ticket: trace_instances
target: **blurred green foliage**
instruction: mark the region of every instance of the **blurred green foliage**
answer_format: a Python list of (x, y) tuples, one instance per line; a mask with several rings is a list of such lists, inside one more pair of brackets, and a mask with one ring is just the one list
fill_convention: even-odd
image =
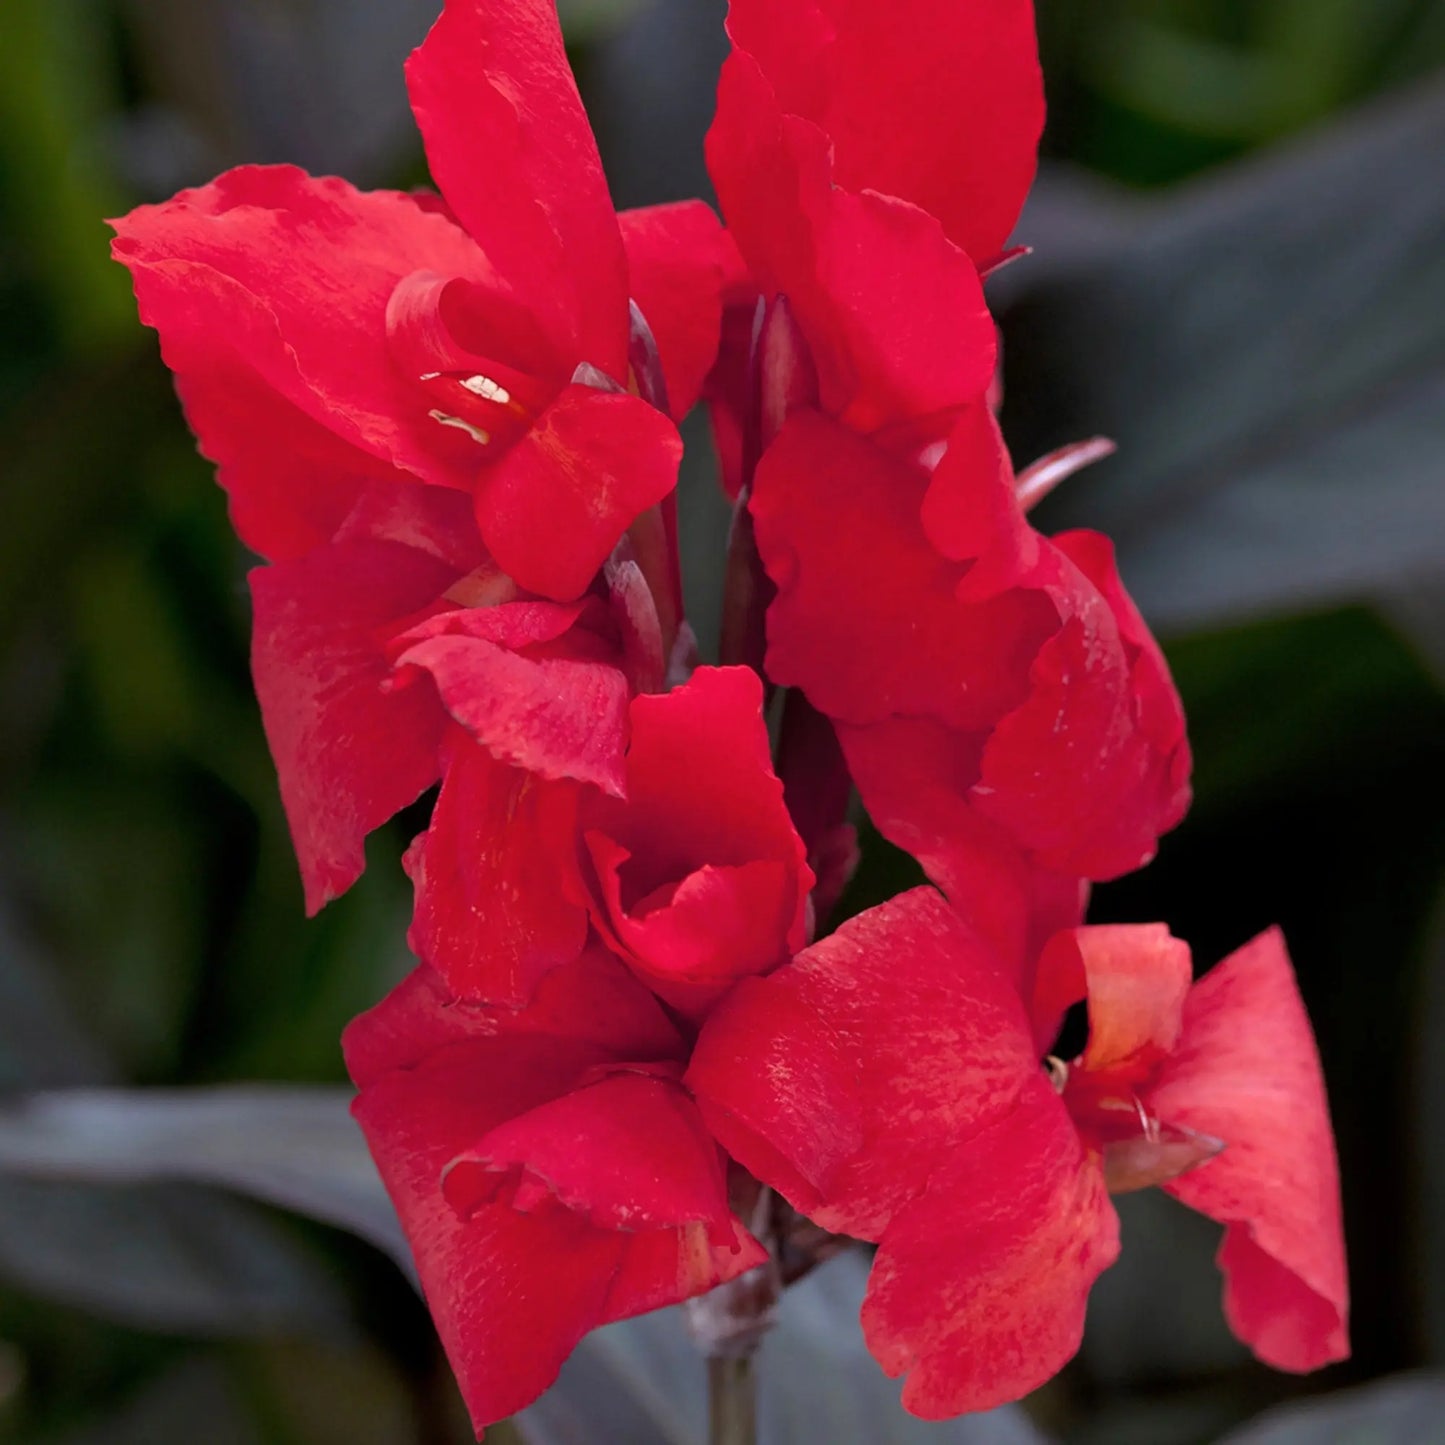
[(1265, 145), (1381, 91), (1431, 73), (1445, 58), (1445, 8), (1435, 0), (1039, 0), (1037, 7), (1052, 117), (1048, 150), (1134, 184), (1160, 184)]
[[(207, 465), (196, 455), (150, 337), (135, 321), (124, 273), (108, 261), (102, 217), (236, 160), (296, 158), (321, 169), (348, 169), (346, 113), (317, 114), (309, 76), (391, 74), (382, 130), (358, 180), (409, 179), (419, 155), (400, 108), (400, 25), (418, 38), (429, 7), (368, 0), (274, 0), (268, 21), (295, 47), (293, 82), (225, 69), (242, 7), (215, 0), (183, 7), (111, 0), (5, 0), (0, 57), (0, 399), (5, 511), (0, 536), (0, 818), (0, 908), (33, 956), (84, 1051), (50, 1054), (63, 1082), (191, 1083), (240, 1078), (339, 1080), (338, 1032), (402, 971), (407, 887), (397, 865), (404, 825), (378, 836), (365, 880), (308, 923), (247, 675), (244, 567)], [(1419, 1183), (1443, 1145), (1413, 1087), (1423, 1049), (1439, 1050), (1443, 1020), (1418, 1013), (1423, 948), (1445, 858), (1439, 806), (1445, 703), (1423, 660), (1370, 610), (1318, 606), (1310, 613), (1170, 639), (1198, 753), (1198, 807), (1150, 872), (1099, 892), (1098, 917), (1167, 917), (1209, 963), (1276, 916), (1286, 921), (1317, 1022), (1341, 1131), (1360, 1311), (1354, 1378), (1434, 1362), (1417, 1262), (1430, 1225)], [(439, 1445), (468, 1436), (421, 1308), (392, 1267), (358, 1243), (256, 1210), (257, 1248), (303, 1257), (344, 1303), (343, 1323), (306, 1314), (212, 1330), (206, 1340), (128, 1324), (0, 1279), (0, 1440), (274, 1442), (278, 1445)], [(1051, 106), (1049, 153), (1135, 185), (1167, 183), (1253, 150), (1438, 68), (1445, 59), (1445, 3), (1418, 0), (1039, 0)], [(1040, 1403), (1055, 1424), (1115, 1442), (1152, 1398), (1175, 1403), (1129, 1439), (1195, 1440), (1291, 1387), (1235, 1361), (1161, 1365), (1142, 1345), (1120, 1364), (1086, 1356)], [(711, 78), (647, 50), (595, 1), (573, 7), (587, 31), (582, 70), (603, 113), (625, 114), (634, 94), (694, 93)], [(912, 877), (876, 843), (853, 901), (872, 901)], [(36, 1068), (0, 1023), (0, 1080), (14, 1088)], [(720, 6), (663, 4), (674, 25), (717, 26)], [(0, 1230), (17, 1230), (38, 1204), (0, 1194)], [(1130, 1340), (1140, 1302), (1120, 1287), (1109, 1316)], [(649, 156), (632, 149), (607, 158), (645, 188)], [(182, 1233), (206, 1217), (177, 1204)], [(9, 941), (0, 971), (22, 966)]]

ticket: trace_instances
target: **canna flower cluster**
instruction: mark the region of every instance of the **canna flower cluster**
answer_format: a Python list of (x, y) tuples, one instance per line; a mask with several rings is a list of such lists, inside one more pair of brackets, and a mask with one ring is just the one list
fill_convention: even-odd
[[(616, 213), (549, 0), (449, 0), (406, 75), (437, 193), (367, 192), (287, 167), (246, 167), (115, 222), (115, 244), (244, 542), (266, 560), (252, 572), (254, 679), (311, 912), (361, 875), (366, 835), (435, 787), (429, 823), (407, 851), (416, 970), (344, 1035), (359, 1121), (411, 1242), (428, 1302), (478, 1430), (534, 1400), (589, 1329), (700, 1295), (754, 1271), (789, 1276), (844, 1236), (878, 1245), (861, 1321), (869, 1348), (917, 1415), (941, 1417), (1016, 1399), (1057, 1372), (1079, 1346), (1089, 1288), (1120, 1247), (1110, 1194), (1156, 1184), (1223, 1225), (1224, 1308), (1232, 1328), (1268, 1364), (1305, 1371), (1345, 1356), (1347, 1299), (1335, 1159), (1318, 1059), (1281, 936), (1267, 932), (1193, 983), (1189, 950), (1161, 925), (1090, 927), (1083, 920), (1090, 885), (1142, 867), (1188, 807), (1190, 758), (1178, 694), (1099, 534), (1040, 535), (1026, 515), (1037, 495), (1106, 448), (1085, 442), (1016, 473), (995, 420), (997, 344), (982, 282), (1001, 263), (1034, 169), (1044, 105), (1029, 0), (907, 0), (906, 13), (847, 0), (731, 0), (728, 58), (706, 151), (723, 218), (698, 201)], [(701, 666), (682, 606), (675, 492), (683, 414), (708, 404), (734, 515), (720, 666)], [(848, 810), (854, 790), (881, 833), (917, 858), (932, 882), (833, 927), (831, 916), (858, 855)], [(1065, 1012), (1084, 1003), (1090, 1026), (1082, 1055), (1054, 1056)]]

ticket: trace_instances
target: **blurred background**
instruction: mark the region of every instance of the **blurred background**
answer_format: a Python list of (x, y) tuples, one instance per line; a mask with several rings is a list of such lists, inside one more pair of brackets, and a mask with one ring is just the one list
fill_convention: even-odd
[[(1090, 525), (1115, 536), (1122, 569), (1176, 668), (1197, 755), (1197, 805), (1147, 872), (1098, 891), (1094, 917), (1168, 920), (1205, 966), (1272, 921), (1284, 923), (1318, 1033), (1336, 1115), (1352, 1264), (1354, 1359), (1303, 1382), (1269, 1374), (1232, 1342), (1219, 1314), (1214, 1230), (1159, 1195), (1124, 1199), (1125, 1255), (1093, 1297), (1084, 1352), (1028, 1411), (959, 1427), (907, 1426), (890, 1406), (858, 1440), (1445, 1441), (1445, 3), (1442, 0), (1038, 0), (1051, 114), (1047, 161), (1019, 234), (1036, 252), (989, 283), (1003, 319), (1007, 431), (1021, 463), (1064, 440), (1103, 432), (1121, 443), (1115, 458), (1072, 480), (1040, 519), (1045, 528)], [(359, 887), (308, 923), (246, 671), (245, 566), (99, 220), (243, 161), (296, 161), (368, 185), (410, 185), (425, 179), (400, 61), (423, 35), (436, 0), (0, 0), (0, 1090), (242, 1081), (337, 1085), (341, 1027), (404, 968), (407, 888), (396, 862), (414, 819), (377, 838)], [(423, 1310), (399, 1269), (352, 1234), (274, 1206), (355, 1223), (369, 1206), (335, 1198), (311, 1208), (282, 1160), (265, 1188), (214, 1163), (205, 1118), (142, 1119), (120, 1107), (0, 1129), (0, 1440), (64, 1445), (446, 1445), (469, 1437)], [(620, 206), (707, 193), (701, 139), (723, 50), (719, 0), (562, 0), (569, 39)], [(612, 1357), (566, 1379), (571, 1423), (538, 1419), (535, 1440), (688, 1441), (691, 1426), (652, 1410), (645, 1425), (605, 1413), (650, 1390), (660, 1356)], [(694, 429), (689, 534), (693, 610), (707, 636), (727, 514), (712, 493), (704, 428)], [(324, 1089), (302, 1099), (295, 1117), (257, 1105), (245, 1116), (266, 1145), (317, 1161), (331, 1137), (307, 1134), (303, 1100), (332, 1101)], [(810, 1392), (825, 1403), (884, 1386), (876, 1371), (810, 1368), (766, 1388)], [(855, 905), (894, 890), (900, 861), (874, 846), (853, 895)]]

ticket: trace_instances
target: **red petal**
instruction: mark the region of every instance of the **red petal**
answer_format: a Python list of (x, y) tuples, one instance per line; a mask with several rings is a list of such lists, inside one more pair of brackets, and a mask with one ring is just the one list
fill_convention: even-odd
[(680, 420), (696, 402), (719, 349), (724, 283), (735, 264), (727, 254), (737, 250), (709, 205), (692, 200), (621, 212), (618, 219), (627, 255), (631, 298), (637, 302), (657, 341), (665, 375), (672, 416)]
[(1134, 649), (1123, 639), (1110, 603), (1061, 551), (1045, 544), (1032, 581), (1052, 598), (1063, 624), (1039, 649), (1030, 669), (1028, 699), (997, 724), (985, 748), (973, 798), (979, 807), (1012, 831), (1048, 868), (1102, 880), (1139, 868), (1154, 856), (1159, 835), (1178, 821), (1188, 792), (1179, 793), (1179, 738), (1161, 748), (1159, 728), (1145, 710), (1152, 694), (1138, 691)]
[(387, 1075), (360, 1095), (353, 1107), (412, 1247), (427, 1303), (477, 1430), (529, 1404), (552, 1383), (564, 1359), (586, 1332), (603, 1322), (604, 1302), (623, 1255), (624, 1236), (595, 1228), (561, 1209), (529, 1216), (495, 1204), (463, 1221), (443, 1198), (439, 1182), (447, 1161), (496, 1118), (495, 1069), (479, 1070), (476, 1060)]
[[(563, 1360), (583, 1334), (606, 1319), (606, 1301), (624, 1256), (625, 1240), (559, 1208), (526, 1215), (496, 1204), (463, 1220), (442, 1196), (441, 1180), (447, 1164), (489, 1130), (569, 1089), (584, 1071), (617, 1056), (603, 1044), (548, 1028), (566, 1023), (555, 1001), (539, 1007), (539, 1017), (467, 1010), (440, 999), (421, 971), (380, 1005), (352, 1024), (345, 1039), (349, 1067), (363, 1088), (353, 1107), (413, 1249), (428, 1305), (477, 1428), (521, 1408), (550, 1384)], [(601, 1002), (595, 989), (578, 990), (589, 1004)], [(584, 981), (579, 968), (566, 981), (574, 989)]]
[(362, 491), (334, 535), (338, 543), (365, 540), (397, 543), (446, 563), (458, 577), (487, 565), (477, 532), (470, 498), (451, 489), (397, 484), (394, 474)]
[(816, 0), (809, 4), (780, 5), (770, 0), (732, 0), (727, 27), (736, 45), (754, 57), (776, 90), (783, 108), (816, 122), (832, 141), (836, 183), (850, 190), (873, 189), (911, 201), (941, 220), (950, 238), (980, 263), (999, 252), (1008, 238), (1032, 180), (1044, 109), (1031, 3), (1025, 0), (961, 7), (953, 0), (923, 0), (910, 6), (906, 24), (919, 43), (900, 43), (898, 13), (860, 0)]
[(350, 886), (364, 869), (363, 838), (436, 781), (444, 715), (433, 692), (425, 687), (383, 690), (392, 669), (377, 638), (381, 631), (435, 598), (454, 579), (455, 571), (429, 555), (394, 543), (357, 541), (320, 548), (303, 558), (253, 570), (249, 576), (254, 608), (252, 671), (311, 913)]
[(562, 602), (583, 593), (631, 522), (662, 499), (674, 487), (683, 444), (670, 420), (633, 396), (569, 384), (523, 438), (483, 471), (477, 498), (477, 519), (483, 537), (496, 562), (526, 590)]
[(705, 1128), (695, 1105), (674, 1081), (638, 1073), (620, 1072), (578, 1089), (496, 1126), (452, 1160), (443, 1179), (443, 1193), (464, 1216), (496, 1199), (518, 1177), (543, 1184), (549, 1195), (599, 1228), (639, 1231), (702, 1223), (727, 1240), (733, 1233), (719, 1148)]
[(710, 1130), (730, 1155), (761, 1180), (776, 1188), (805, 1215), (817, 1207), (833, 1169), (859, 1151), (863, 1138), (855, 1071), (843, 1042), (789, 981), (791, 969), (771, 979), (744, 979), (709, 1015), (695, 1046), (684, 1082), (696, 1096)]
[(974, 735), (955, 733), (932, 719), (901, 717), (863, 727), (840, 726), (839, 734), (852, 775), (871, 819), (885, 837), (917, 858), (931, 880), (946, 894), (957, 911), (982, 933), (1024, 990), (1032, 961), (1049, 936), (1082, 920), (1085, 896), (1076, 877), (1051, 872), (1033, 863), (1007, 831), (980, 812), (967, 795), (976, 778), (979, 741)]
[(913, 1414), (933, 1419), (982, 1410), (1019, 1398), (1051, 1378), (1076, 1353), (1082, 1336), (1087, 1295), (1094, 1281), (1118, 1256), (1118, 1225), (1096, 1157), (1086, 1154), (1062, 1104), (1041, 1075), (1033, 1075), (1015, 1108), (943, 1155), (926, 1192), (896, 1217), (882, 1238), (861, 1311), (868, 1348), (889, 1376), (907, 1375), (902, 1403)]
[(714, 1244), (706, 1227), (698, 1224), (665, 1230), (651, 1230), (625, 1234), (623, 1261), (609, 1291), (605, 1307), (607, 1320), (622, 1319), (674, 1304), (702, 1293), (764, 1263), (769, 1255), (736, 1219), (729, 1216), (724, 1225), (731, 1235)]
[(685, 685), (665, 695), (640, 696), (632, 702), (625, 803), (605, 804), (593, 810), (593, 831), (587, 839), (603, 891), (595, 919), (639, 972), (668, 1001), (692, 1014), (702, 1011), (737, 978), (783, 964), (805, 941), (808, 896), (814, 881), (771, 764), (760, 680), (749, 668), (700, 668)]
[(621, 875), (631, 857), (622, 847), (599, 834), (588, 834), (587, 844), (598, 873), (606, 915), (599, 925), (658, 996), (687, 1017), (700, 1018), (740, 977), (762, 973), (786, 960), (788, 923), (802, 916), (798, 871), (776, 861), (760, 860), (737, 866), (703, 865), (658, 899), (649, 897), (629, 911), (623, 901)]
[(1021, 581), (1038, 560), (1039, 536), (1027, 522), (1015, 496), (1013, 469), (992, 409), (982, 399), (964, 409), (949, 438), (947, 448), (929, 482), (921, 513), (923, 527), (934, 547), (947, 559), (973, 562), (958, 587), (959, 600), (981, 600)]
[(963, 1148), (971, 1135), (1008, 1109), (1039, 1068), (1015, 986), (992, 953), (935, 891), (922, 887), (860, 915), (798, 957), (801, 994), (854, 1051), (864, 1109), (862, 1152), (839, 1169), (830, 1182), (826, 1204), (811, 1217), (827, 1228), (876, 1240), (900, 1206), (923, 1186), (939, 1163), (941, 1151)]
[(597, 149), (570, 70), (553, 0), (447, 0), (444, 12), (406, 66), (408, 88), (433, 175), (450, 206), (502, 276), (546, 317), (553, 335), (575, 363), (586, 360), (616, 378), (625, 376), (627, 336), (627, 266)]
[(1189, 946), (1171, 935), (1164, 924), (1078, 927), (1056, 935), (1044, 949), (1038, 963), (1032, 1009), (1036, 1042), (1044, 1049), (1050, 1048), (1069, 1006), (1087, 998), (1089, 1019), (1089, 1041), (1078, 1066), (1089, 1075), (1106, 1076), (1109, 1085), (1124, 1088), (1143, 1081), (1172, 1050), (1179, 1037), (1185, 1003), (1193, 979)]
[[(414, 666), (429, 672), (450, 715), (497, 759), (548, 779), (586, 781), (619, 796), (624, 792), (623, 757), (627, 733), (628, 683), (620, 667), (582, 657), (529, 657), (510, 649), (526, 645), (530, 629), (508, 637), (506, 629), (520, 611), (529, 617), (546, 608), (546, 604), (516, 603), (445, 614), (426, 625), (434, 633), (415, 642), (396, 659), (399, 666)], [(555, 608), (557, 625), (565, 629), (576, 608)], [(480, 634), (490, 631), (497, 641)]]
[(367, 489), (400, 493), (424, 489), (406, 485), (412, 478), (345, 441), (282, 396), (225, 343), (212, 343), (205, 357), (177, 342), (162, 345), (167, 362), (175, 369), (178, 394), (203, 456), (217, 465), (217, 481), (227, 494), (230, 521), (238, 537), (249, 548), (268, 560), (285, 561), (300, 557), (334, 537)]
[(1186, 1003), (1182, 1038), (1144, 1101), (1162, 1121), (1222, 1138), (1227, 1146), (1217, 1157), (1162, 1187), (1181, 1201), (1227, 1226), (1218, 1261), (1225, 1273), (1225, 1312), (1232, 1328), (1268, 1365), (1303, 1372), (1348, 1356), (1348, 1291), (1335, 1150), (1318, 1054), (1281, 934), (1275, 929), (1262, 934), (1213, 969), (1193, 988)]
[[(806, 290), (796, 303), (799, 320), (817, 352), (825, 406), (858, 430), (871, 431), (902, 418), (932, 414), (983, 396), (993, 377), (997, 358), (996, 335), (976, 270), (966, 256), (946, 239), (932, 217), (902, 201), (868, 192), (856, 196), (835, 188), (828, 192), (825, 218), (818, 235), (818, 302), (805, 308)], [(826, 325), (832, 334), (827, 345), (816, 339)]]
[[(487, 1131), (569, 1089), (583, 1071), (607, 1060), (610, 1051), (590, 1041), (560, 1038), (546, 1031), (512, 1031), (499, 1015), (472, 1014), (463, 1026), (427, 988), (417, 988), (420, 973), (349, 1028), (345, 1041), (349, 1065), (363, 1088), (353, 1107), (413, 1250), (427, 1302), (475, 1423), (480, 1427), (522, 1407), (550, 1384), (562, 1361), (585, 1332), (602, 1322), (604, 1300), (623, 1255), (621, 1236), (593, 1229), (585, 1221), (560, 1209), (525, 1216), (498, 1204), (463, 1220), (442, 1196), (441, 1179), (448, 1163)], [(390, 1068), (384, 1057), (409, 1033), (418, 1057), (404, 1067)], [(441, 1025), (429, 1049), (426, 1034), (434, 1017)], [(481, 1023), (489, 1036), (458, 1037)]]
[(954, 595), (967, 567), (945, 561), (929, 543), (918, 516), (927, 475), (815, 413), (796, 412), (758, 465), (751, 507), (759, 550), (779, 595), (768, 611), (768, 672), (777, 683), (800, 686), (815, 707), (838, 722), (877, 722), (891, 714), (932, 715), (957, 728), (985, 728), (1027, 696), (1030, 665), (1041, 644), (1057, 627), (1057, 612), (1043, 592), (1018, 590), (966, 607)]
[(1076, 530), (1053, 537), (1053, 545), (1065, 554), (1100, 592), (1113, 613), (1131, 668), (1131, 681), (1138, 711), (1138, 727), (1158, 755), (1167, 760), (1161, 783), (1163, 817), (1162, 832), (1183, 818), (1191, 798), (1189, 783), (1191, 760), (1183, 708), (1163, 654), (1123, 584), (1116, 567), (1113, 543), (1102, 534)]
[[(758, 1263), (763, 1252), (722, 1209), (710, 1244), (706, 1226), (634, 1232), (598, 1229), (555, 1202), (524, 1214), (501, 1204), (481, 1205), (465, 1221), (442, 1195), (447, 1165), (481, 1140), (529, 1137), (560, 1182), (578, 1182), (605, 1201), (608, 1189), (641, 1189), (647, 1206), (665, 1212), (692, 1193), (715, 1212), (722, 1189), (717, 1150), (676, 1084), (629, 1074), (586, 1087), (596, 1070), (632, 1059), (677, 1059), (683, 1046), (652, 998), (605, 952), (596, 950), (544, 979), (531, 1006), (521, 1011), (478, 1008), (454, 999), (430, 970), (419, 969), (379, 1005), (352, 1023), (343, 1039), (348, 1067), (361, 1088), (356, 1113), (413, 1248), (428, 1303), (477, 1428), (525, 1405), (550, 1383), (562, 1360), (585, 1331), (617, 1317), (679, 1301)], [(608, 1133), (606, 1148), (567, 1152), (568, 1126), (591, 1138), (594, 1126)], [(643, 1167), (651, 1158), (666, 1184), (642, 1168), (618, 1167), (624, 1157)], [(676, 1168), (688, 1150), (701, 1164), (696, 1174)], [(639, 1104), (643, 1128), (622, 1127)], [(597, 1166), (590, 1176), (575, 1167), (580, 1160)]]
[(497, 761), (459, 729), (454, 729), (447, 747), (442, 788), (428, 829), (415, 840), (404, 859), (417, 896), (408, 943), (420, 958), (437, 970), (455, 994), (484, 1001), (517, 1004), (527, 1001), (546, 972), (577, 957), (587, 937), (586, 911), (572, 900), (577, 888), (566, 881), (575, 868), (577, 804), (575, 784), (546, 782)]
[(764, 293), (784, 293), (815, 353), (825, 408), (862, 431), (956, 406), (985, 393), (995, 368), (996, 341), (976, 270), (966, 255), (945, 238), (936, 220), (906, 202), (869, 191), (857, 195), (831, 184), (828, 139), (816, 126), (783, 113), (768, 83), (748, 55), (735, 50), (723, 66), (716, 119), (708, 138), (708, 164), (729, 227)]
[[(800, 1176), (812, 1186), (825, 1173), (824, 1202), (801, 1201), (812, 1219), (828, 1229), (877, 1240), (900, 1209), (924, 1187), (942, 1159), (1013, 1106), (1020, 1089), (1040, 1071), (1015, 985), (989, 951), (932, 888), (918, 888), (852, 919), (767, 981), (767, 988), (793, 992), (797, 1005), (782, 1011), (759, 992), (757, 1048), (753, 1064), (739, 1063), (732, 1083), (714, 1069), (705, 1081), (710, 1108), (728, 1110), (783, 1158), (790, 1170), (781, 1178), (762, 1177), (786, 1192)], [(769, 1062), (787, 1054), (793, 1029), (799, 1029), (797, 1067), (807, 1067), (820, 1051), (814, 1015), (838, 1041), (847, 1067), (856, 1072), (863, 1146), (841, 1163), (798, 1141), (798, 1125), (785, 1115), (798, 1088), (790, 1072), (772, 1078)], [(826, 1138), (842, 1137), (849, 1129), (847, 1113), (828, 1121)], [(745, 1060), (741, 1030), (731, 1025), (728, 1052)], [(752, 1168), (766, 1167), (766, 1160), (744, 1157)]]
[[(425, 401), (394, 368), (387, 345), (386, 305), (398, 281), (419, 267), (486, 282), (491, 271), (471, 240), (444, 216), (421, 209), (410, 196), (389, 192), (361, 193), (336, 178), (313, 179), (294, 167), (242, 167), (197, 190), (184, 191), (161, 205), (139, 207), (116, 223), (115, 256), (132, 270), (142, 320), (160, 331), (163, 357), (178, 377), (189, 417), (207, 455), (220, 464), (247, 539), (287, 553), (306, 519), (334, 515), (344, 490), (346, 452), (316, 436), (318, 426), (361, 453), (351, 466), (358, 479), (383, 475), (377, 462), (393, 464), (425, 480), (468, 489), (476, 469), (471, 450), (459, 449), (428, 416)], [(321, 497), (292, 502), (262, 464), (278, 454), (277, 435), (322, 464)], [(300, 466), (282, 456), (287, 484), (310, 490)]]
[(596, 946), (543, 978), (525, 1010), (479, 1005), (456, 996), (433, 969), (418, 966), (378, 1004), (352, 1021), (342, 1039), (349, 1074), (363, 1090), (387, 1072), (416, 1067), (434, 1052), (453, 1045), (512, 1036), (533, 1040), (540, 1057), (575, 1060), (564, 1067), (578, 1072), (604, 1059), (681, 1059), (684, 1054), (683, 1042), (651, 994), (607, 951)]

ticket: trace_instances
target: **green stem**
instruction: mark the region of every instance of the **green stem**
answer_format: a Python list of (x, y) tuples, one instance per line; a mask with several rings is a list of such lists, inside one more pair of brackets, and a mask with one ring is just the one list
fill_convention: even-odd
[(711, 1356), (707, 1361), (709, 1400), (709, 1445), (757, 1445), (756, 1381), (752, 1352), (741, 1355)]

